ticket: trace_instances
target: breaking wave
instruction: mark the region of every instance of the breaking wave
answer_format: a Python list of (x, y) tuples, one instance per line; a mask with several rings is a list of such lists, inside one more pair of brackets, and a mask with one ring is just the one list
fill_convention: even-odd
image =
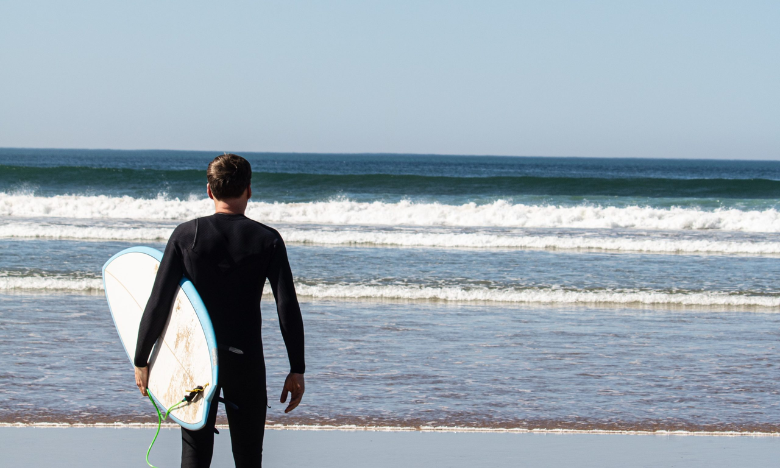
[[(299, 296), (320, 299), (403, 300), (424, 301), (506, 303), (564, 305), (601, 304), (664, 306), (691, 306), (780, 308), (780, 296), (722, 292), (674, 291), (650, 291), (631, 289), (574, 289), (529, 287), (505, 288), (463, 287), (436, 287), (421, 285), (314, 284), (309, 284), (304, 280), (295, 284)], [(102, 280), (98, 278), (76, 278), (64, 276), (18, 277), (0, 277), (0, 291), (11, 292), (51, 292), (98, 293), (103, 290)]]
[(574, 250), (651, 253), (762, 255), (780, 255), (780, 242), (721, 241), (698, 239), (668, 239), (582, 236), (526, 235), (493, 234), (489, 233), (452, 233), (357, 231), (281, 230), (286, 242), (304, 244), (385, 246), (448, 248), (498, 248), (552, 250)]
[(8, 223), (0, 226), (0, 238), (72, 240), (99, 241), (167, 241), (174, 228), (145, 227), (135, 228), (124, 226), (90, 226), (26, 223)]
[[(589, 229), (627, 228), (661, 230), (708, 230), (780, 233), (780, 211), (773, 208), (764, 210), (739, 210), (734, 208), (709, 210), (676, 207), (660, 208), (638, 206), (618, 207), (590, 205), (567, 206), (519, 204), (501, 200), (486, 204), (469, 203), (460, 205), (403, 201), (395, 203), (379, 202), (357, 202), (346, 199), (301, 203), (282, 203), (250, 202), (246, 215), (254, 219), (269, 223), (290, 223), (356, 225), (456, 226), (465, 227), (584, 228)], [(27, 194), (12, 194), (0, 193), (0, 216), (27, 217), (58, 217), (67, 218), (161, 220), (180, 221), (210, 214), (213, 208), (209, 199), (193, 199), (182, 200), (160, 197), (152, 199), (107, 196), (65, 195), (43, 197)]]
[[(505, 166), (509, 173), (495, 167), (483, 176), (473, 176), (473, 170), (457, 175), (451, 171), (456, 166), (451, 163), (440, 166), (430, 173), (420, 166), (413, 168), (395, 167), (396, 170), (422, 170), (429, 173), (316, 173), (254, 171), (252, 178), (258, 195), (269, 196), (290, 196), (312, 200), (346, 192), (387, 196), (440, 196), (468, 194), (509, 197), (521, 195), (549, 195), (647, 197), (754, 199), (775, 199), (780, 197), (780, 181), (763, 178), (721, 178), (727, 173), (715, 178), (639, 177), (632, 171), (614, 176), (599, 174), (571, 176), (554, 169), (546, 174), (516, 174), (518, 167)], [(205, 180), (204, 170), (207, 160), (196, 169), (168, 169), (73, 166), (44, 167), (34, 166), (0, 165), (0, 187), (35, 186), (46, 194), (82, 193), (86, 189), (94, 193), (127, 195), (152, 194), (161, 187), (176, 195), (187, 195), (195, 188), (201, 191)], [(267, 161), (257, 161), (261, 167), (266, 167)], [(168, 156), (160, 160), (171, 161)], [(108, 158), (97, 164), (105, 164)]]
[(0, 291), (7, 292), (24, 292), (28, 291), (33, 292), (61, 292), (84, 293), (97, 293), (103, 291), (103, 283), (101, 278), (77, 278), (64, 276), (0, 276)]
[(483, 302), (545, 304), (603, 304), (677, 306), (725, 306), (748, 307), (780, 307), (780, 296), (731, 294), (722, 292), (675, 292), (628, 290), (571, 290), (551, 288), (507, 288), (503, 289), (487, 288), (434, 287), (402, 285), (312, 285), (301, 284), (295, 286), (300, 296), (327, 299), (391, 299), (414, 300), (435, 300), (451, 302)]
[[(640, 237), (610, 237), (586, 235), (571, 235), (567, 236), (477, 232), (473, 233), (454, 232), (394, 231), (375, 229), (304, 229), (286, 226), (278, 228), (285, 240), (289, 244), (445, 248), (494, 249), (522, 249), (653, 253), (753, 255), (780, 255), (780, 242), (745, 240), (724, 240)], [(22, 221), (0, 225), (0, 238), (39, 239), (63, 239), (89, 241), (142, 241), (165, 242), (171, 234), (173, 227), (156, 227), (100, 226), (61, 224), (43, 224)]]

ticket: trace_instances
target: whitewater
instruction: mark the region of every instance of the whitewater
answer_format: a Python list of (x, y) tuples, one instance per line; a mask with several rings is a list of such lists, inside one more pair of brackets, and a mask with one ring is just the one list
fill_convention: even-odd
[[(246, 216), (269, 223), (289, 223), (355, 225), (395, 225), (418, 226), (563, 228), (611, 229), (698, 230), (780, 233), (780, 212), (774, 208), (763, 210), (741, 210), (733, 208), (706, 210), (699, 208), (633, 206), (621, 207), (582, 204), (574, 206), (521, 204), (502, 199), (483, 204), (471, 203), (456, 205), (408, 201), (394, 202), (360, 202), (342, 199), (324, 201), (291, 203), (250, 201)], [(181, 221), (210, 214), (212, 207), (210, 199), (194, 197), (183, 200), (161, 196), (151, 199), (126, 196), (116, 197), (104, 195), (60, 195), (45, 197), (21, 193), (0, 193), (0, 217), (52, 217), (86, 219), (121, 219)]]
[[(668, 291), (629, 289), (581, 289), (550, 287), (507, 287), (503, 288), (413, 285), (339, 284), (324, 284), (299, 279), (296, 283), (296, 290), (299, 296), (316, 299), (361, 300), (400, 300), (419, 301), (470, 302), (561, 305), (595, 304), (616, 305), (739, 307), (766, 309), (780, 308), (780, 296), (742, 292), (708, 291)], [(102, 278), (73, 277), (66, 275), (47, 276), (0, 276), (0, 291), (23, 293), (56, 293), (101, 294), (103, 290)]]
[[(286, 225), (278, 228), (287, 244), (350, 246), (500, 249), (527, 249), (577, 251), (630, 252), (656, 254), (712, 254), (780, 256), (780, 242), (757, 241), (752, 239), (736, 240), (724, 240), (669, 238), (635, 238), (620, 236), (571, 235), (567, 236), (538, 234), (438, 232), (414, 231), (389, 231), (364, 227), (358, 230), (351, 226), (339, 226), (320, 229), (315, 227), (297, 228)], [(41, 239), (90, 241), (94, 242), (111, 241), (166, 242), (173, 230), (171, 226), (163, 227), (153, 226), (132, 227), (124, 223), (120, 225), (76, 225), (58, 220), (46, 224), (15, 219), (0, 224), (0, 238), (11, 239)]]

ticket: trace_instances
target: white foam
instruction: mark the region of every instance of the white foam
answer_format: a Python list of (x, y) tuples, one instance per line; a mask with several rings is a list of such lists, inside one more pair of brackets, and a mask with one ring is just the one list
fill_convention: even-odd
[(552, 288), (508, 288), (504, 289), (445, 287), (431, 287), (404, 285), (310, 285), (302, 284), (295, 287), (300, 296), (326, 299), (382, 299), (435, 300), (451, 302), (480, 302), (546, 304), (600, 304), (684, 306), (723, 306), (775, 308), (780, 306), (780, 297), (776, 296), (730, 294), (722, 292), (706, 292), (678, 293), (658, 291), (618, 290), (568, 290)]
[[(341, 425), (325, 424), (282, 424), (266, 423), (265, 430), (328, 431), (365, 432), (436, 432), (459, 433), (504, 433), (537, 434), (602, 434), (606, 435), (615, 434), (638, 435), (679, 436), (716, 436), (735, 437), (740, 436), (763, 437), (780, 437), (780, 433), (774, 432), (730, 431), (697, 431), (675, 430), (619, 430), (551, 428), (497, 427), (445, 426), (390, 426), (346, 424)], [(71, 428), (138, 429), (156, 428), (158, 423), (125, 423), (121, 422), (107, 423), (27, 422), (0, 422), (0, 427), (32, 427), (44, 429)], [(172, 429), (180, 427), (175, 423), (162, 423), (162, 427)], [(228, 424), (216, 424), (218, 429), (229, 429)]]
[[(758, 232), (780, 232), (780, 213), (775, 209), (742, 211), (737, 209), (721, 209), (707, 211), (696, 208), (658, 208), (634, 206), (624, 207), (594, 206), (560, 206), (515, 204), (502, 200), (487, 204), (446, 205), (437, 203), (416, 203), (405, 201), (394, 203), (375, 202), (369, 203), (344, 200), (334, 200), (306, 203), (280, 203), (250, 202), (246, 215), (263, 222), (352, 225), (463, 226), (562, 228), (630, 228), (676, 230), (712, 230)], [(42, 197), (26, 194), (0, 193), (0, 216), (86, 218), (119, 218), (179, 221), (210, 214), (213, 207), (208, 199), (173, 200), (162, 197), (147, 199), (125, 197), (65, 195)]]
[[(758, 255), (780, 255), (780, 242), (695, 239), (605, 237), (591, 236), (513, 235), (509, 233), (450, 233), (415, 231), (392, 231), (364, 229), (302, 229), (286, 226), (279, 229), (285, 240), (289, 244), (384, 246), (445, 248), (504, 248), (558, 250), (575, 250), (653, 253)], [(40, 223), (17, 221), (0, 225), (0, 238), (51, 239), (63, 239), (107, 241), (166, 241), (173, 231), (173, 227), (135, 227), (103, 225), (99, 226)]]
[(0, 238), (43, 239), (60, 239), (110, 241), (166, 241), (171, 235), (173, 228), (162, 228), (148, 227), (132, 228), (125, 226), (88, 226), (45, 224), (39, 224), (27, 222), (18, 223), (10, 222), (0, 226)]
[[(418, 285), (312, 284), (300, 282), (295, 285), (299, 296), (318, 299), (421, 300), (430, 300), (452, 302), (471, 302), (566, 305), (589, 304), (645, 305), (658, 306), (717, 306), (775, 308), (780, 307), (780, 296), (732, 294), (723, 292), (678, 292), (626, 290), (574, 290), (555, 288), (524, 288), (444, 287), (434, 287)], [(72, 278), (58, 276), (54, 277), (0, 277), (0, 291), (24, 291), (92, 293), (104, 290), (102, 280), (98, 278)]]
[(121, 197), (70, 195), (61, 195), (50, 197), (43, 197), (22, 193), (0, 193), (0, 215), (22, 217), (62, 217), (67, 218), (118, 219), (122, 218), (135, 219), (182, 220), (210, 214), (209, 210), (213, 210), (213, 203), (208, 199), (178, 200), (160, 196), (154, 199), (144, 199), (125, 196)]
[(479, 233), (428, 233), (422, 232), (340, 231), (280, 229), (286, 242), (304, 244), (387, 246), (455, 248), (505, 248), (559, 250), (578, 250), (657, 253), (735, 254), (766, 255), (780, 255), (780, 242), (728, 241), (722, 241), (698, 239), (670, 239), (578, 236), (518, 235)]
[(31, 277), (7, 276), (5, 277), (0, 277), (0, 291), (25, 291), (66, 292), (89, 293), (103, 290), (102, 278), (77, 278), (61, 276), (39, 277)]
[(780, 437), (780, 433), (772, 432), (726, 431), (698, 431), (676, 430), (619, 430), (549, 428), (499, 427), (443, 426), (385, 426), (353, 425), (347, 424), (341, 425), (321, 424), (272, 424), (266, 423), (266, 429), (277, 430), (343, 431), (356, 432), (438, 432), (461, 433), (510, 433), (533, 434), (606, 434), (645, 435), (674, 436), (727, 436)]

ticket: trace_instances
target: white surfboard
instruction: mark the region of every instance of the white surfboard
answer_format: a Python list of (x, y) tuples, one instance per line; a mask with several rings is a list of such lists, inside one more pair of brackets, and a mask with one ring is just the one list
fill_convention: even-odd
[[(149, 392), (163, 412), (180, 401), (199, 385), (205, 389), (190, 401), (173, 410), (170, 416), (177, 423), (190, 430), (198, 430), (205, 425), (216, 387), (218, 372), (217, 346), (212, 324), (205, 307), (193, 284), (188, 279), (183, 278), (175, 295), (168, 321), (162, 335), (154, 346), (149, 363)], [(158, 250), (146, 247), (135, 247), (119, 252), (106, 262), (103, 268), (104, 287), (110, 310), (122, 343), (132, 364), (135, 351), (140, 321), (146, 304), (150, 296), (162, 256)]]

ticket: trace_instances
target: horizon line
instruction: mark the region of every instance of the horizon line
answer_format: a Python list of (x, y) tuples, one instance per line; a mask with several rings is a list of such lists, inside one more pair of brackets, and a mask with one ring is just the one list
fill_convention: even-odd
[[(386, 155), (395, 156), (427, 156), (450, 157), (485, 157), (508, 158), (539, 158), (562, 159), (622, 159), (645, 160), (678, 160), (701, 161), (733, 161), (756, 162), (780, 162), (780, 157), (773, 159), (745, 159), (701, 157), (669, 157), (659, 156), (653, 157), (631, 156), (610, 156), (554, 155), (517, 155), (430, 153), (380, 152), (333, 152), (327, 151), (323, 152), (301, 151), (261, 151), (251, 150), (245, 151), (241, 150), (234, 153), (255, 154), (280, 154), (303, 155), (315, 155), (382, 156)], [(58, 150), (81, 151), (147, 152), (158, 151), (181, 152), (224, 153), (227, 151), (221, 150), (177, 149), (156, 148), (134, 149), (66, 147), (30, 147), (0, 146), (0, 150)]]

